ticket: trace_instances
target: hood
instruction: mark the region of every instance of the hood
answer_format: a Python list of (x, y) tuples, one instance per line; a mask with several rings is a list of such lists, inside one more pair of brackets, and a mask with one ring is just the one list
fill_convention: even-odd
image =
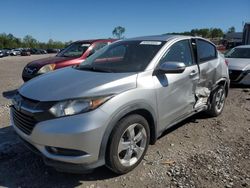
[(229, 69), (232, 70), (250, 70), (250, 59), (240, 58), (226, 58), (227, 62), (228, 60), (229, 65)]
[(75, 59), (75, 57), (61, 57), (53, 56), (55, 57), (50, 57), (37, 60), (33, 61), (28, 64), (28, 66), (35, 67), (39, 67), (39, 68), (47, 64), (55, 64), (63, 62), (69, 60)]
[(98, 96), (121, 93), (125, 91), (136, 87), (136, 83), (137, 73), (110, 73), (94, 72), (78, 70), (70, 67), (61, 69), (39, 76), (27, 82), (23, 85), (18, 90), (21, 95), (30, 99), (41, 101), (56, 101), (75, 98), (86, 97)]

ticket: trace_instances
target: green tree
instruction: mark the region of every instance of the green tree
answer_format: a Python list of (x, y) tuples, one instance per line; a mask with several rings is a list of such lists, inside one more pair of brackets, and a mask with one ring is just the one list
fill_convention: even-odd
[(37, 48), (38, 46), (38, 41), (35, 39), (30, 35), (26, 35), (23, 39), (24, 46), (30, 48)]
[(202, 28), (204, 29), (199, 29), (198, 34), (199, 32), (199, 35), (205, 38), (209, 38), (210, 36), (210, 30), (207, 28)]
[(70, 44), (74, 41), (71, 40), (67, 42), (65, 42), (65, 46), (71, 45)]
[(66, 43), (64, 43), (60, 41), (54, 41), (51, 39), (50, 38), (47, 44), (47, 48), (55, 48), (60, 49), (65, 47)]
[(4, 33), (3, 33), (1, 34), (0, 35), (0, 48), (15, 48), (19, 47), (21, 42), (20, 39), (19, 39), (15, 37), (11, 34), (8, 34), (8, 35)]
[(219, 38), (223, 37), (224, 33), (223, 32), (220, 28), (211, 28), (210, 31), (211, 34), (210, 35), (211, 38)]
[(49, 39), (48, 43), (47, 44), (47, 48), (54, 48), (54, 44), (53, 46), (54, 42), (52, 39)]
[(47, 43), (43, 42), (40, 42), (38, 41), (30, 35), (26, 35), (21, 41), (21, 39), (16, 37), (12, 34), (0, 33), (0, 49), (5, 48), (20, 48), (18, 47), (27, 48), (39, 48), (43, 49), (52, 48), (64, 48), (67, 43), (64, 43), (60, 41), (53, 41), (51, 38)]
[(196, 36), (199, 35), (198, 29), (192, 29), (190, 32), (190, 33), (192, 36)]
[(121, 36), (125, 33), (125, 28), (121, 26), (117, 26), (117, 28), (116, 26), (112, 32), (113, 36), (114, 36), (119, 39), (123, 38), (125, 38)]
[(228, 29), (227, 33), (234, 33), (236, 30), (234, 26), (232, 26)]

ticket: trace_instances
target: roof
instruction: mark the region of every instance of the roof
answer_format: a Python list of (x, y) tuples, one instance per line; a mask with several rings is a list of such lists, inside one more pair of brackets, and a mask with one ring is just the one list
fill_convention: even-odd
[(129, 39), (127, 40), (146, 40), (161, 41), (169, 41), (170, 39), (179, 38), (186, 38), (190, 36), (175, 35), (163, 34), (165, 35), (159, 35), (147, 36), (137, 37)]
[(241, 32), (234, 32), (232, 33), (227, 33), (225, 37), (225, 38), (229, 40), (230, 39), (242, 39), (243, 33)]
[(92, 43), (100, 41), (102, 41), (112, 42), (118, 39), (90, 39), (86, 40), (79, 40), (74, 42), (79, 42)]

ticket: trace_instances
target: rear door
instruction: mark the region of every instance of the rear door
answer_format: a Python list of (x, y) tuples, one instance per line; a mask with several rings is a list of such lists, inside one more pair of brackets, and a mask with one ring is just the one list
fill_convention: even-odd
[(166, 127), (166, 126), (176, 121), (177, 119), (182, 117), (193, 111), (193, 107), (195, 103), (195, 96), (194, 94), (199, 77), (199, 72), (198, 67), (193, 57), (193, 54), (191, 50), (191, 45), (190, 40), (186, 39), (175, 43), (167, 49), (165, 53), (160, 60), (159, 64), (167, 62), (181, 62), (185, 63), (186, 67), (185, 71), (183, 73), (175, 74), (163, 74), (154, 76), (154, 80), (156, 87), (156, 91), (158, 107), (158, 111), (161, 128), (163, 131)]
[(213, 44), (205, 40), (201, 39), (196, 39), (197, 53), (198, 61), (200, 69), (200, 74), (199, 87), (202, 87), (207, 88), (210, 90), (215, 83), (216, 81), (216, 69), (218, 64), (218, 60), (217, 56), (218, 56), (216, 48)]

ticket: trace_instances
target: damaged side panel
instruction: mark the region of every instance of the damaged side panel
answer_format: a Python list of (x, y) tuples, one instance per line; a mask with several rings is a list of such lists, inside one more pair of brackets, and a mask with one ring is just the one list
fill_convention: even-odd
[[(222, 74), (222, 70), (223, 70), (221, 65), (220, 58), (217, 58), (217, 52), (214, 46), (208, 42), (207, 41), (195, 40), (195, 38), (192, 42), (193, 50), (196, 51), (197, 60), (199, 68), (199, 79), (196, 86), (194, 91), (196, 102), (194, 106), (195, 111), (196, 110), (202, 108), (206, 108), (208, 105), (208, 100), (211, 93), (214, 89), (216, 84), (216, 81), (220, 79)], [(203, 56), (206, 56), (207, 55), (202, 53), (204, 53), (202, 48), (206, 48), (204, 47), (210, 48), (210, 54), (207, 54), (211, 56), (213, 57), (205, 61), (204, 59), (209, 58)], [(205, 53), (209, 50), (207, 49), (206, 49)], [(199, 57), (199, 55), (200, 55), (204, 57)]]
[(196, 102), (194, 106), (194, 109), (197, 109), (207, 107), (208, 102), (208, 98), (209, 98), (211, 92), (208, 88), (204, 87), (197, 87), (195, 93)]
[[(160, 131), (164, 130), (166, 129), (166, 125), (170, 126), (176, 122), (196, 112), (207, 109), (209, 105), (209, 98), (212, 92), (215, 87), (216, 83), (220, 78), (222, 69), (220, 60), (217, 56), (217, 52), (215, 48), (214, 58), (204, 60), (200, 63), (199, 59), (198, 52), (196, 45), (196, 38), (190, 42), (191, 47), (190, 50), (192, 58), (191, 63), (184, 58), (178, 61), (178, 56), (188, 57), (188, 48), (185, 48), (185, 50), (181, 51), (181, 54), (177, 56), (173, 56), (170, 52), (174, 49), (175, 54), (179, 52), (173, 47), (180, 46), (181, 50), (186, 43), (177, 42), (168, 49), (162, 59), (170, 59), (177, 62), (184, 61), (186, 66), (184, 72), (177, 74), (164, 74), (154, 75), (153, 78), (156, 91), (157, 104), (157, 108), (160, 127), (159, 126)], [(211, 45), (208, 41), (207, 43)], [(170, 56), (172, 58), (167, 58)], [(207, 49), (204, 50), (207, 52)]]

